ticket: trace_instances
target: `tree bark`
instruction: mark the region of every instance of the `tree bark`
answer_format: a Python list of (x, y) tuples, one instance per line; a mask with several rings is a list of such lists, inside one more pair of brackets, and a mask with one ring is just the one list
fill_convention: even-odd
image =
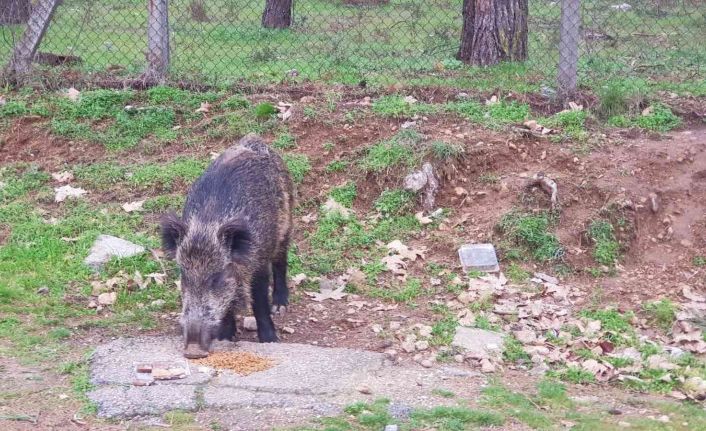
[(483, 66), (493, 65), (503, 61), (523, 61), (527, 59), (527, 32), (528, 0), (464, 0), (462, 13), (463, 17), (463, 23), (460, 47), (456, 58), (468, 64)]
[(160, 82), (166, 79), (170, 61), (170, 48), (169, 41), (168, 0), (148, 0), (148, 50), (147, 55), (148, 65), (146, 75), (147, 78)]
[(580, 37), (581, 13), (581, 0), (562, 0), (561, 9), (559, 53), (560, 56), (558, 65), (557, 86), (559, 100), (566, 105), (577, 91), (578, 77), (579, 43)]
[(266, 28), (274, 28), (278, 29), (289, 28), (291, 24), (292, 6), (292, 0), (266, 0), (266, 3), (262, 18), (262, 26)]
[(58, 5), (61, 0), (38, 0), (33, 11), (28, 20), (27, 25), (21, 39), (16, 43), (8, 65), (5, 70), (5, 76), (16, 83), (21, 83), (28, 77), (31, 70), (31, 64), (34, 57)]
[(31, 8), (30, 0), (0, 0), (0, 25), (9, 25), (26, 23), (29, 19)]

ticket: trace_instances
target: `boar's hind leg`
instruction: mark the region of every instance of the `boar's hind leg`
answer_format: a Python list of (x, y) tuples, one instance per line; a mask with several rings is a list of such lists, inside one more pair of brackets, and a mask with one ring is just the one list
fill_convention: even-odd
[(235, 341), (236, 334), (235, 313), (235, 308), (231, 307), (227, 312), (225, 316), (221, 322), (217, 339), (222, 340)]
[(284, 312), (288, 303), (288, 297), (289, 295), (287, 283), (287, 268), (288, 264), (287, 259), (287, 248), (283, 246), (283, 251), (279, 253), (272, 263), (272, 270), (274, 282), (273, 292), (272, 297), (273, 301), (272, 312), (275, 314)]
[(270, 313), (269, 298), (269, 268), (262, 268), (253, 276), (252, 287), (252, 306), (253, 312), (257, 325), (258, 338), (260, 342), (277, 342), (278, 340), (275, 330), (274, 324)]

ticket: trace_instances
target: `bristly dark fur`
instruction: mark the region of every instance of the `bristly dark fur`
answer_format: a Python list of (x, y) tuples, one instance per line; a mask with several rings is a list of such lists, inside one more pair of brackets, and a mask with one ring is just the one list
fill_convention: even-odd
[(273, 303), (277, 306), (287, 305), (286, 269), (288, 247), (292, 224), (293, 186), (285, 165), (280, 156), (255, 135), (248, 135), (217, 158), (200, 178), (193, 184), (187, 198), (181, 219), (173, 214), (164, 216), (161, 225), (163, 247), (168, 255), (175, 257), (182, 273), (183, 324), (187, 343), (197, 342), (206, 350), (213, 337), (229, 337), (231, 331), (228, 319), (234, 319), (234, 310), (251, 302), (258, 325), (259, 341), (277, 341), (270, 313), (268, 294), (270, 272), (274, 278)]

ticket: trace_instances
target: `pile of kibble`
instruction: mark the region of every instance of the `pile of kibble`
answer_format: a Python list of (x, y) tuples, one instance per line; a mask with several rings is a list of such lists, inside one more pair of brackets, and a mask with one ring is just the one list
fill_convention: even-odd
[(192, 360), (193, 363), (218, 369), (226, 369), (241, 375), (246, 375), (266, 370), (270, 368), (274, 365), (274, 361), (249, 352), (211, 352), (208, 357), (200, 359)]

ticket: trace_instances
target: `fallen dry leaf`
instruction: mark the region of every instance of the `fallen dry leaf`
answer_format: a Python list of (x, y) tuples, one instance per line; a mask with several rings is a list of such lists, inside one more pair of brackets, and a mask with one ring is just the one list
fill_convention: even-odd
[(351, 210), (342, 205), (336, 201), (332, 198), (329, 198), (323, 206), (323, 210), (328, 214), (338, 214), (345, 218), (349, 217), (351, 213)]
[(298, 286), (304, 281), (307, 279), (307, 275), (304, 273), (299, 273), (291, 278), (290, 281), (290, 286), (293, 288)]
[(612, 366), (603, 364), (593, 359), (589, 359), (581, 363), (582, 368), (590, 372), (595, 376), (596, 380), (603, 382), (610, 380), (615, 374), (614, 370)]
[(211, 106), (210, 103), (206, 102), (201, 102), (200, 107), (194, 112), (200, 113), (204, 113), (204, 114), (209, 112)]
[(331, 280), (325, 279), (320, 282), (320, 292), (304, 292), (308, 295), (311, 296), (313, 301), (321, 302), (327, 299), (335, 300), (339, 300), (348, 295), (342, 291), (346, 288), (345, 284), (344, 284), (334, 288), (335, 284)]
[(411, 261), (415, 261), (418, 257), (424, 259), (425, 254), (424, 254), (426, 250), (424, 248), (416, 249), (411, 249), (398, 240), (395, 240), (387, 244), (387, 249), (396, 253), (403, 259), (407, 259)]
[(415, 217), (420, 224), (423, 225), (427, 225), (433, 222), (432, 218), (423, 215), (423, 212), (419, 212), (415, 214)]
[(407, 274), (406, 269), (407, 265), (402, 258), (398, 255), (389, 255), (391, 256), (386, 256), (381, 259), (382, 263), (384, 263), (387, 271), (390, 271), (394, 274), (403, 276)]
[(109, 292), (105, 293), (101, 293), (97, 298), (98, 304), (105, 306), (114, 304), (116, 301), (117, 297), (117, 293), (115, 292)]
[(70, 100), (74, 102), (78, 101), (80, 97), (81, 92), (73, 87), (72, 87), (66, 91), (65, 96)]
[(68, 182), (74, 179), (74, 174), (68, 171), (61, 171), (63, 172), (52, 173), (51, 175), (54, 180), (62, 183), (67, 182)]
[(122, 207), (123, 210), (128, 213), (136, 211), (140, 211), (143, 209), (143, 205), (145, 202), (145, 200), (139, 200), (141, 201), (136, 201), (123, 204)]
[(65, 186), (54, 188), (55, 194), (55, 202), (59, 203), (62, 202), (68, 198), (78, 198), (87, 193), (87, 191), (81, 188), (75, 188), (66, 184)]

